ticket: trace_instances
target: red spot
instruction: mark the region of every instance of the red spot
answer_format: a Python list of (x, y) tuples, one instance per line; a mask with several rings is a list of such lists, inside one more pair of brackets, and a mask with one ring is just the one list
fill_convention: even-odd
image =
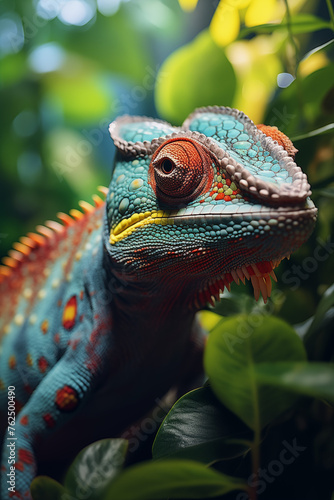
[(51, 414), (47, 413), (49, 414), (42, 415), (44, 416), (42, 417), (48, 428), (53, 428), (55, 425), (55, 421)]
[[(19, 500), (23, 500), (23, 497), (17, 490), (13, 492), (9, 492), (9, 498), (18, 498)], [(27, 498), (29, 498), (28, 496)]]
[(231, 180), (230, 179), (226, 179), (226, 183), (229, 187), (231, 184)]
[(54, 336), (54, 341), (55, 343), (59, 343), (60, 339), (60, 337), (59, 333), (56, 333)]
[(26, 464), (33, 464), (34, 462), (34, 458), (32, 453), (28, 450), (20, 448), (19, 450), (18, 448), (18, 457), (20, 462), (22, 462)]
[(24, 469), (24, 465), (20, 462), (16, 462), (15, 465), (15, 469), (16, 469), (22, 472)]
[(217, 186), (219, 188), (217, 189), (223, 188), (223, 185), (220, 181)]
[(34, 390), (29, 384), (25, 384), (24, 386), (24, 390), (30, 395), (34, 392)]
[(81, 301), (82, 299), (83, 301), (84, 295), (84, 294), (83, 290), (80, 291), (80, 297), (79, 295)]
[(16, 398), (15, 403), (15, 412), (16, 414), (22, 409), (24, 405), (18, 400)]
[(45, 357), (43, 357), (43, 356), (39, 358), (37, 363), (38, 365), (38, 367), (41, 373), (45, 373), (49, 365), (49, 364)]
[(228, 195), (226, 196), (225, 197), (225, 201), (231, 201), (231, 197)]
[(270, 262), (265, 262), (267, 261), (263, 262), (257, 263), (257, 267), (262, 274), (267, 274), (271, 272), (272, 268), (272, 266)]
[(64, 308), (62, 320), (62, 323), (65, 329), (70, 330), (74, 327), (77, 311), (77, 300), (76, 296), (72, 296), (68, 301)]
[(25, 426), (28, 425), (29, 422), (28, 415), (23, 415), (20, 420), (21, 425)]
[(73, 350), (76, 350), (77, 347), (80, 342), (80, 340), (78, 339), (76, 339), (72, 341), (69, 341), (68, 345), (72, 347)]
[(227, 197), (225, 197), (224, 193), (221, 192), (220, 194), (219, 192), (215, 199), (218, 200), (220, 200), (225, 199), (225, 201)]
[(59, 389), (56, 393), (56, 397), (55, 401), (56, 405), (61, 411), (68, 412), (73, 411), (78, 406), (79, 402), (79, 397), (77, 391), (73, 388), (67, 385), (66, 385)]

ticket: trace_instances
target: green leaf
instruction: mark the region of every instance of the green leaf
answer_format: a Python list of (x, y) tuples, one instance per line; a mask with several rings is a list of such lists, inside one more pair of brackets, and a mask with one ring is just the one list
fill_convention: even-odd
[(331, 132), (334, 128), (334, 123), (330, 123), (330, 124), (315, 130), (313, 130), (304, 134), (297, 136), (291, 138), (292, 141), (302, 140), (307, 138), (316, 136)]
[(319, 46), (318, 46), (306, 53), (302, 60), (303, 61), (307, 59), (309, 57), (318, 52), (326, 49), (331, 46), (334, 42), (334, 39), (333, 39), (329, 41)]
[(315, 314), (307, 329), (303, 339), (308, 353), (309, 353), (309, 358), (319, 360), (326, 359), (331, 349), (333, 335), (333, 315), (331, 309), (334, 305), (334, 283), (326, 291), (320, 301)]
[(104, 500), (108, 500), (112, 499), (119, 500), (166, 500), (167, 498), (188, 499), (210, 498), (225, 494), (233, 490), (246, 489), (246, 485), (239, 479), (228, 476), (208, 468), (203, 465), (193, 461), (187, 460), (161, 460), (156, 462), (152, 461), (136, 465), (127, 469), (112, 482), (103, 497)]
[(255, 374), (258, 381), (262, 384), (268, 385), (272, 387), (279, 387), (295, 393), (318, 398), (323, 398), (334, 402), (334, 365), (324, 363), (306, 362), (294, 363), (283, 362), (271, 364), (267, 363), (262, 363), (255, 366)]
[(86, 499), (94, 499), (100, 494), (106, 486), (120, 471), (123, 467), (127, 451), (128, 443), (125, 439), (105, 439), (93, 443), (82, 450), (75, 459), (68, 472), (65, 479), (65, 485), (67, 489), (75, 495), (79, 494)]
[[(324, 113), (323, 104), (324, 100), (332, 88), (334, 79), (334, 63), (329, 63), (328, 65), (317, 70), (302, 78), (298, 74), (296, 79), (286, 88), (281, 90), (276, 98), (268, 108), (264, 123), (277, 126), (283, 132), (290, 137), (297, 136), (296, 132), (301, 131), (298, 135), (303, 137), (308, 131), (306, 127), (312, 132), (316, 126), (318, 128), (327, 127), (329, 119), (327, 113)], [(303, 148), (307, 147), (307, 142), (303, 144)]]
[(66, 498), (66, 491), (64, 487), (59, 483), (53, 479), (49, 477), (45, 476), (38, 476), (31, 482), (31, 493), (33, 500), (46, 500), (44, 499), (53, 500), (62, 500)]
[(217, 327), (210, 333), (204, 357), (205, 370), (209, 377), (213, 391), (221, 401), (250, 427), (254, 430), (264, 426), (281, 413), (292, 405), (296, 399), (294, 395), (279, 388), (272, 388), (259, 383), (256, 378), (255, 371), (256, 364), (263, 362), (290, 361), (304, 361), (306, 357), (305, 349), (301, 340), (290, 325), (277, 318), (263, 315), (243, 315), (226, 320), (222, 328)]
[[(313, 32), (322, 29), (331, 29), (331, 23), (318, 17), (311, 14), (297, 14), (291, 17), (290, 24), (291, 30), (293, 34), (299, 34)], [(288, 23), (284, 21), (280, 23), (270, 23), (249, 27), (251, 28), (245, 28), (241, 30), (238, 38), (240, 39), (252, 33), (272, 33), (277, 30), (288, 29)]]
[(314, 316), (313, 320), (305, 337), (306, 342), (312, 335), (316, 334), (318, 327), (322, 321), (325, 314), (328, 310), (330, 308), (334, 305), (334, 284), (327, 289), (319, 303), (317, 310)]
[(155, 99), (157, 110), (161, 116), (175, 124), (179, 124), (197, 107), (211, 105), (231, 105), (235, 93), (236, 81), (234, 70), (223, 49), (218, 47), (212, 40), (208, 30), (204, 30), (193, 42), (172, 53), (163, 64), (158, 74), (155, 92)]
[(157, 459), (169, 457), (187, 458), (208, 464), (220, 459), (234, 457), (244, 454), (249, 448), (248, 442), (241, 440), (249, 438), (249, 429), (217, 400), (208, 386), (190, 392), (177, 401), (168, 414), (159, 429), (153, 445), (153, 458)]
[(330, 198), (334, 198), (334, 187), (329, 187), (326, 189), (324, 189), (320, 191), (320, 196)]

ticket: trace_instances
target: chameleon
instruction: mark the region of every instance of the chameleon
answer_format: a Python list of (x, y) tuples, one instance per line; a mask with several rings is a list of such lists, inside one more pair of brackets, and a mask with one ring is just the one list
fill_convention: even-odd
[(308, 239), (315, 225), (317, 210), (310, 198), (311, 191), (306, 175), (294, 161), (296, 150), (289, 138), (275, 127), (256, 125), (242, 111), (222, 106), (197, 108), (179, 128), (161, 120), (139, 116), (121, 116), (111, 123), (109, 131), (116, 147), (116, 155), (109, 188), (99, 188), (103, 196), (93, 195), (94, 205), (79, 201), (81, 209), (57, 214), (60, 222), (48, 221), (16, 242), (0, 268), (0, 340), (0, 406), (4, 433), (1, 466), (1, 498), (31, 499), (30, 485), (45, 457), (61, 461), (95, 440), (116, 435), (151, 408), (156, 400), (178, 384), (191, 378), (201, 364), (205, 335), (195, 314), (207, 304), (214, 305), (225, 289), (229, 291), (232, 283), (251, 281), (256, 299), (268, 300), (277, 266)]

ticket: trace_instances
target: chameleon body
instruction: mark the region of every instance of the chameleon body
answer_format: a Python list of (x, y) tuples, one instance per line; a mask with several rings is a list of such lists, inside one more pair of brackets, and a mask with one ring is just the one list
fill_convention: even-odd
[[(95, 439), (119, 432), (133, 420), (137, 419), (174, 385), (196, 371), (203, 343), (202, 331), (195, 322), (195, 313), (207, 303), (214, 303), (224, 288), (230, 289), (231, 282), (252, 280), (256, 300), (262, 294), (265, 302), (270, 295), (272, 270), (308, 238), (314, 226), (317, 211), (309, 197), (310, 188), (305, 175), (292, 159), (295, 150), (290, 140), (273, 127), (257, 127), (240, 111), (222, 107), (198, 108), (179, 129), (165, 122), (144, 117), (121, 117), (111, 124), (110, 133), (118, 151), (109, 189), (102, 189), (106, 200), (94, 196), (95, 207), (81, 201), (83, 211), (73, 210), (70, 215), (58, 214), (62, 223), (48, 222), (16, 243), (1, 269), (1, 311), (0, 406), (5, 430), (1, 466), (1, 498), (30, 498), (29, 486), (37, 470), (38, 457), (58, 454), (61, 460)], [(9, 427), (15, 428), (15, 488), (10, 490), (9, 435)], [(7, 418), (8, 386), (15, 393), (16, 421)]]

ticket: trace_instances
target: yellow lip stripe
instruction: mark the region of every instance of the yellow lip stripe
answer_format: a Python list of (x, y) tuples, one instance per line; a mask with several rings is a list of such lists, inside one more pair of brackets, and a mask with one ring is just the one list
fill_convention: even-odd
[(170, 224), (174, 224), (174, 219), (170, 216), (171, 212), (165, 211), (159, 210), (161, 211), (154, 211), (150, 212), (140, 213), (133, 214), (130, 218), (122, 220), (115, 228), (111, 230), (110, 235), (110, 244), (114, 244), (131, 234), (140, 227), (149, 224), (158, 224), (163, 225)]

